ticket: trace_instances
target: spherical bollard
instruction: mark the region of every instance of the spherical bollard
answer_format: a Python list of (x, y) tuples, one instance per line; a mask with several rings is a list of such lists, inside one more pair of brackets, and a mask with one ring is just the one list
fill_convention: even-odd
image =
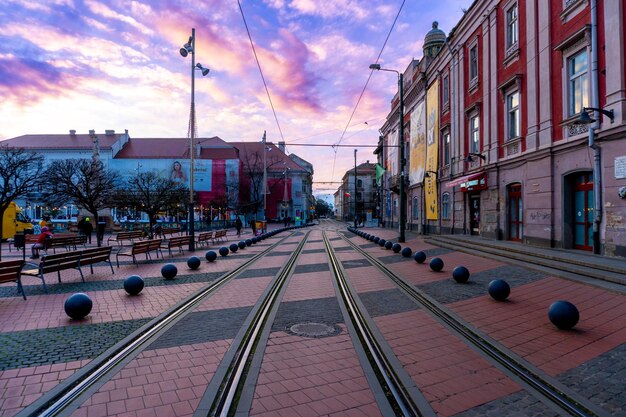
[(394, 253), (399, 253), (401, 251), (402, 247), (399, 243), (396, 243), (392, 245), (392, 249)]
[(412, 249), (407, 247), (406, 247), (402, 249), (401, 254), (402, 256), (406, 258), (411, 257), (412, 253)]
[(381, 238), (378, 243), (380, 245), (378, 246), (384, 247), (385, 243), (386, 245), (386, 240)]
[(229, 254), (229, 250), (228, 248), (223, 246), (224, 247), (220, 247), (220, 249), (218, 251), (221, 256), (225, 257)]
[(245, 241), (241, 241), (237, 244), (239, 248), (239, 249), (243, 249), (246, 248), (246, 244)]
[(201, 259), (196, 256), (192, 256), (187, 260), (187, 264), (189, 268), (193, 270), (197, 270), (200, 267), (201, 263)]
[(380, 238), (381, 237), (375, 237), (374, 239), (374, 243), (377, 244), (379, 244)]
[(248, 246), (248, 247), (252, 245), (252, 240), (250, 239), (246, 239), (245, 242), (246, 246)]
[(458, 266), (453, 270), (452, 275), (453, 279), (458, 283), (465, 283), (469, 280), (470, 274), (470, 272), (466, 267), (462, 266)]
[(164, 278), (169, 280), (170, 279), (174, 279), (177, 274), (177, 268), (174, 264), (168, 263), (161, 268), (161, 273)]
[(435, 272), (439, 272), (443, 269), (444, 265), (444, 264), (443, 260), (437, 257), (431, 260), (429, 265), (431, 270)]
[(389, 241), (387, 241), (384, 246), (386, 248), (384, 249), (390, 250), (393, 246), (393, 242)]
[(259, 241), (258, 240), (257, 237), (252, 237), (254, 238), (251, 238), (252, 243), (255, 244)]
[(489, 284), (488, 289), (489, 293), (492, 298), (498, 301), (505, 301), (508, 297), (510, 293), (510, 288), (509, 284), (505, 281), (501, 279), (492, 280)]
[(426, 256), (425, 252), (421, 251), (417, 251), (414, 256), (414, 260), (418, 263), (422, 263), (426, 260)]
[(87, 294), (81, 293), (75, 293), (66, 300), (64, 306), (65, 311), (67, 315), (73, 319), (78, 320), (82, 319), (88, 315), (91, 311), (93, 306), (93, 302)]
[(208, 262), (214, 262), (217, 258), (217, 253), (214, 251), (210, 250), (206, 252), (205, 257)]
[(133, 275), (126, 278), (123, 283), (124, 289), (129, 295), (137, 295), (141, 292), (144, 287), (144, 281), (139, 275)]
[(237, 244), (235, 243), (234, 243), (230, 245), (229, 248), (231, 252), (236, 253), (239, 248)]
[(567, 330), (573, 328), (578, 322), (580, 317), (579, 312), (575, 305), (567, 301), (560, 300), (551, 304), (548, 313), (549, 319), (558, 329)]

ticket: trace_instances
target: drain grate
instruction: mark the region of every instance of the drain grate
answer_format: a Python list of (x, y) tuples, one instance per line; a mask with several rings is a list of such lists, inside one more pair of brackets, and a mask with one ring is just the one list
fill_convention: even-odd
[(341, 330), (338, 326), (330, 325), (322, 323), (311, 322), (309, 323), (301, 323), (293, 325), (289, 328), (289, 332), (296, 335), (306, 337), (319, 338), (323, 337), (332, 336), (339, 334)]

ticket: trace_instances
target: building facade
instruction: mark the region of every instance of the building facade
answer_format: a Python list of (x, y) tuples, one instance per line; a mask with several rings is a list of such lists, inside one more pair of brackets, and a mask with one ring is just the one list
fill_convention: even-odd
[(354, 168), (347, 171), (342, 178), (342, 183), (339, 189), (339, 194), (343, 197), (338, 206), (337, 195), (335, 201), (336, 207), (340, 207), (339, 213), (341, 213), (338, 220), (354, 222), (355, 216), (359, 224), (363, 223), (372, 226), (377, 224), (376, 209), (377, 205), (376, 192), (375, 164), (368, 161), (356, 166), (356, 177)]
[[(623, 1), (561, 0), (556, 1), (494, 0), (476, 0), (446, 37), (435, 25), (424, 41), (424, 58), (417, 64), (411, 63), (404, 73), (404, 137), (400, 142), (407, 154), (408, 190), (406, 201), (406, 227), (423, 233), (470, 234), (540, 246), (568, 248), (616, 256), (626, 256), (626, 128), (624, 112), (626, 105), (625, 34), (626, 8)], [(391, 111), (382, 129), (384, 146), (378, 150), (379, 162), (386, 164), (388, 174), (381, 189), (385, 224), (397, 226), (399, 200), (394, 188), (393, 148), (400, 114), (394, 97)]]

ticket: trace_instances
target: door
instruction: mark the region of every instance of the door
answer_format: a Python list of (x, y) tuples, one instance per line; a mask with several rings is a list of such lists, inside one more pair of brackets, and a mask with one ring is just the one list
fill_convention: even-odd
[(470, 211), (470, 235), (480, 235), (480, 194), (469, 195)]
[(574, 207), (573, 214), (574, 248), (591, 251), (593, 248), (593, 228), (594, 206), (593, 174), (586, 173), (576, 177), (574, 183)]
[(508, 238), (512, 241), (521, 241), (523, 234), (523, 210), (521, 190), (521, 184), (510, 184), (508, 191), (509, 211), (508, 222), (509, 220), (508, 231)]

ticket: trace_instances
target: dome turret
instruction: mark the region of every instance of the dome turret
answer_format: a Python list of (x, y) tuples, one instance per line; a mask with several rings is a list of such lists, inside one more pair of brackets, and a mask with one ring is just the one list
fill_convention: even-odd
[(435, 57), (439, 51), (444, 45), (446, 40), (446, 36), (444, 32), (438, 28), (438, 22), (434, 21), (432, 24), (432, 29), (426, 34), (423, 47), (424, 52), (424, 56)]

